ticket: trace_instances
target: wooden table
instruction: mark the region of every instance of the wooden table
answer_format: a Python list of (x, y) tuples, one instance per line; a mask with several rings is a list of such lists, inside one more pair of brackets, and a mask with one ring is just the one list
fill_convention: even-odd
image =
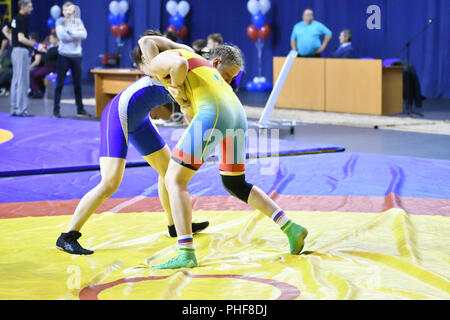
[(112, 98), (138, 79), (144, 75), (144, 73), (136, 69), (92, 69), (90, 72), (94, 74), (95, 82), (95, 88), (96, 110), (95, 114), (97, 118), (101, 117), (103, 110)]
[[(384, 68), (381, 60), (337, 59), (305, 58), (297, 58), (294, 63), (276, 104), (277, 107), (299, 109), (379, 115), (401, 113), (403, 106), (403, 66)], [(282, 57), (274, 57), (274, 82), (276, 81), (286, 58)]]

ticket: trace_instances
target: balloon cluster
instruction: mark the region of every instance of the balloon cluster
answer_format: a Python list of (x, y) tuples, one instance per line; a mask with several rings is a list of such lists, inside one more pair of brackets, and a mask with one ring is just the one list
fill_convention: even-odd
[(248, 11), (252, 14), (252, 18), (251, 16), (252, 24), (248, 26), (247, 30), (247, 34), (252, 41), (257, 41), (260, 37), (263, 41), (267, 40), (270, 36), (272, 32), (271, 26), (265, 23), (265, 14), (271, 9), (271, 4), (270, 0), (250, 0), (247, 4)]
[(263, 41), (267, 40), (272, 33), (272, 29), (270, 25), (265, 23), (265, 15), (271, 8), (271, 4), (270, 0), (249, 0), (246, 7), (252, 16), (251, 18), (252, 24), (247, 27), (247, 34), (250, 39), (256, 42), (256, 46), (258, 51), (258, 62), (259, 76), (254, 78), (252, 81), (247, 83), (246, 87), (248, 91), (264, 91), (272, 89), (272, 83), (267, 81), (266, 78), (261, 76), (262, 70), (261, 62), (262, 56), (262, 49), (264, 45)]
[(128, 1), (124, 0), (119, 1), (113, 0), (109, 5), (109, 14), (108, 18), (110, 25), (110, 29), (113, 35), (117, 38), (124, 38), (129, 34), (130, 28), (127, 23), (127, 14), (129, 7)]
[(167, 1), (166, 8), (167, 12), (171, 15), (170, 20), (169, 19), (170, 24), (167, 29), (167, 31), (172, 31), (178, 35), (179, 39), (183, 40), (188, 34), (188, 28), (184, 23), (184, 19), (190, 11), (190, 5), (187, 1), (183, 0), (178, 3), (173, 0)]
[(265, 77), (255, 77), (253, 80), (253, 81), (247, 83), (246, 87), (248, 91), (258, 91), (260, 92), (270, 90), (273, 88), (272, 83), (267, 81)]
[(55, 5), (51, 7), (50, 12), (51, 17), (47, 20), (47, 25), (49, 29), (53, 32), (55, 31), (56, 20), (61, 16), (61, 8), (57, 5)]

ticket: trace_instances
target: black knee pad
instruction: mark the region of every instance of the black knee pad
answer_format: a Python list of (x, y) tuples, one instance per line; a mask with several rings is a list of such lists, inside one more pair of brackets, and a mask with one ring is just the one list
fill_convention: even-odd
[(249, 195), (253, 185), (246, 182), (245, 179), (245, 174), (237, 176), (232, 176), (222, 175), (222, 182), (225, 189), (232, 195), (236, 197), (246, 203), (248, 202)]

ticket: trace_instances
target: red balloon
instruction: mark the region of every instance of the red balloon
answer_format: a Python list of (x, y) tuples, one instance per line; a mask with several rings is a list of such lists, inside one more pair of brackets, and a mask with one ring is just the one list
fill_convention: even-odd
[(183, 25), (177, 33), (179, 38), (182, 40), (188, 35), (188, 27), (185, 25)]
[(178, 30), (177, 30), (175, 26), (171, 25), (169, 25), (166, 30), (167, 31), (168, 31), (172, 32), (177, 33)]
[(128, 34), (130, 30), (130, 29), (127, 23), (123, 23), (118, 25), (119, 29), (119, 33), (118, 33), (121, 38), (125, 38)]
[(111, 25), (110, 29), (111, 31), (114, 36), (114, 37), (118, 37), (119, 35), (119, 26), (117, 25)]
[(258, 39), (259, 33), (258, 35), (258, 30), (255, 25), (251, 24), (252, 25), (249, 25), (247, 29), (247, 33), (248, 37), (254, 41), (257, 41)]
[(267, 24), (264, 24), (259, 31), (259, 35), (263, 41), (267, 40), (270, 36), (272, 32), (271, 26)]

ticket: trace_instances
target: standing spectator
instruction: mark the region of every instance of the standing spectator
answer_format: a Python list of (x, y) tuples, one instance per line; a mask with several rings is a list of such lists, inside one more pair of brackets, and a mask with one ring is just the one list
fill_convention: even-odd
[[(321, 57), (321, 53), (325, 50), (332, 37), (332, 32), (323, 24), (314, 20), (314, 12), (310, 9), (305, 9), (302, 17), (303, 21), (296, 24), (293, 29), (291, 36), (291, 46), (292, 50), (297, 51), (299, 57)], [(324, 40), (322, 44), (321, 42), (320, 36), (324, 36)]]
[(55, 33), (51, 33), (48, 38), (47, 53), (43, 57), (43, 65), (32, 70), (30, 74), (30, 80), (32, 92), (32, 98), (38, 99), (44, 96), (45, 87), (43, 81), (48, 74), (56, 72), (56, 67), (58, 56), (58, 49), (59, 41)]
[(56, 21), (56, 30), (57, 36), (60, 41), (58, 52), (58, 58), (56, 67), (57, 71), (57, 84), (55, 89), (54, 106), (54, 116), (60, 118), (60, 105), (61, 95), (67, 71), (70, 69), (72, 70), (72, 78), (74, 85), (74, 90), (77, 109), (77, 116), (91, 116), (84, 108), (82, 100), (82, 92), (81, 81), (82, 69), (81, 65), (82, 61), (82, 52), (81, 41), (87, 38), (87, 32), (81, 19), (75, 16), (75, 5), (71, 2), (66, 2), (63, 6), (63, 16)]
[(11, 92), (10, 96), (11, 106), (11, 116), (31, 116), (28, 112), (28, 100), (27, 93), (29, 88), (30, 76), (29, 78), (30, 72), (29, 68), (30, 64), (30, 60), (28, 48), (33, 48), (36, 50), (45, 52), (44, 46), (32, 40), (28, 40), (28, 17), (33, 10), (33, 6), (31, 0), (19, 0), (18, 4), (19, 8), (19, 14), (15, 16), (11, 23), (12, 31), (12, 53), (13, 75), (11, 86)]
[(346, 58), (350, 59), (355, 57), (355, 51), (352, 45), (352, 31), (348, 29), (344, 29), (346, 30), (341, 31), (339, 39), (340, 41), (340, 45), (336, 51), (331, 54), (331, 57), (336, 58)]

